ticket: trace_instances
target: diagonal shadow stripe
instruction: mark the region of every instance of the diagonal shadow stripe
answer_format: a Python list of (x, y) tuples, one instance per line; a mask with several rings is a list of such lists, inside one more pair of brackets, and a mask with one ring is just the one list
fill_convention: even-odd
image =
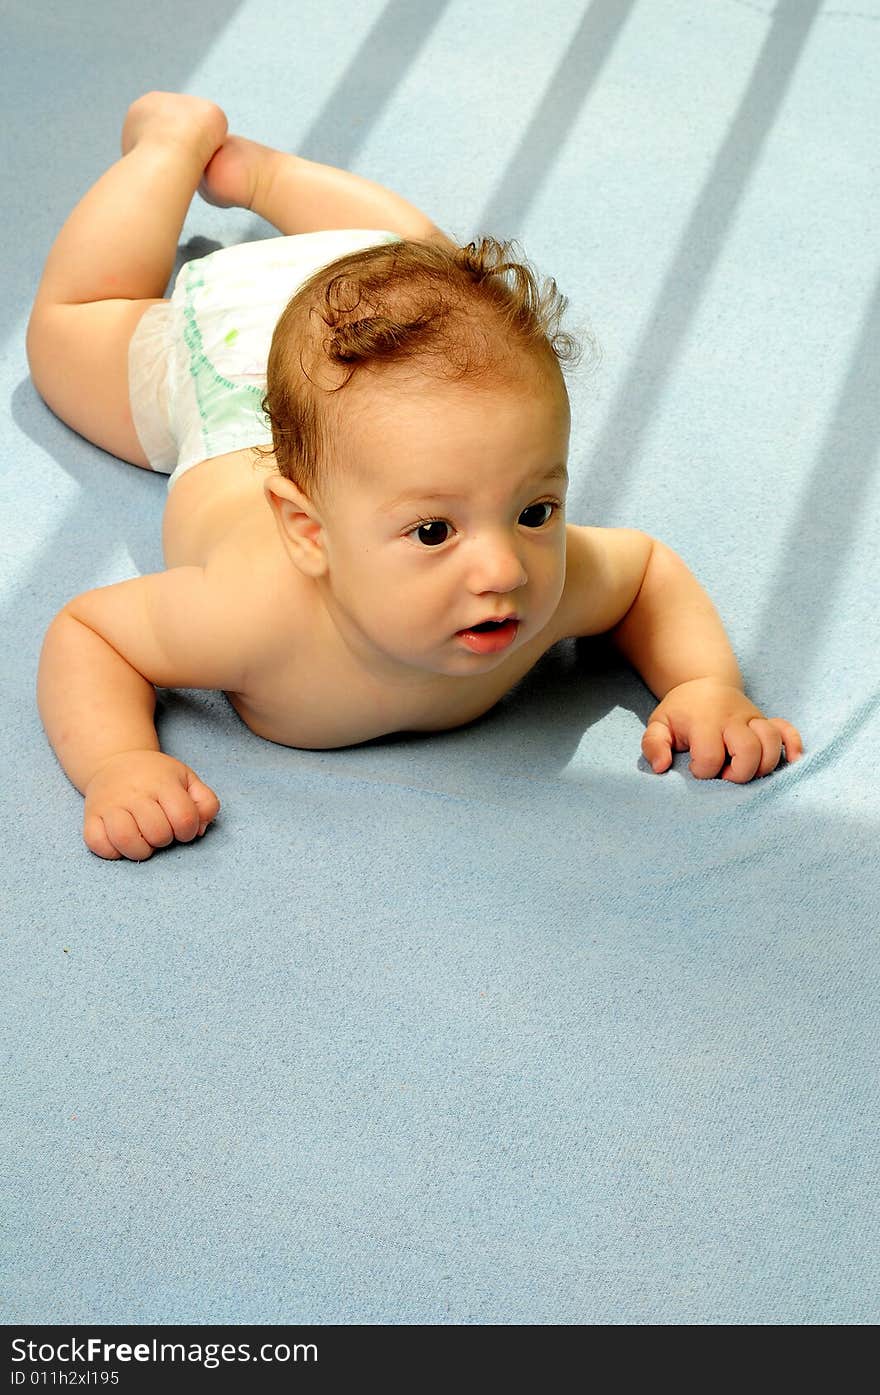
[(302, 139), (299, 153), (308, 158), (347, 168), (360, 149), (403, 78), (448, 8), (449, 0), (439, 0), (429, 5), (413, 4), (411, 0), (390, 0), (372, 26)]
[(584, 15), (563, 57), (548, 81), (544, 95), (536, 112), (505, 169), (498, 188), (480, 216), (476, 226), (490, 232), (503, 228), (518, 228), (553, 168), (552, 155), (558, 155), (633, 8), (633, 0), (595, 0)]
[(601, 524), (610, 517), (614, 501), (623, 494), (639, 451), (640, 443), (683, 346), (690, 323), (697, 310), (757, 158), (774, 124), (821, 0), (780, 0), (748, 85), (687, 226), (629, 370), (615, 398), (586, 476), (590, 521)]
[[(859, 504), (876, 469), (877, 444), (880, 439), (880, 276), (868, 304), (844, 383), (804, 494), (779, 549), (780, 560), (745, 664), (757, 661), (784, 627), (786, 651), (797, 656), (800, 682), (806, 682), (808, 663), (815, 663), (820, 640), (831, 619), (843, 574), (852, 567), (851, 543), (859, 525), (865, 525)], [(810, 560), (799, 565), (796, 560), (803, 555)]]
[(439, 0), (430, 4), (413, 4), (411, 0), (390, 0), (371, 27), (304, 134), (297, 142), (297, 153), (310, 160), (349, 169), (407, 72), (439, 23), (448, 7), (449, 0)]

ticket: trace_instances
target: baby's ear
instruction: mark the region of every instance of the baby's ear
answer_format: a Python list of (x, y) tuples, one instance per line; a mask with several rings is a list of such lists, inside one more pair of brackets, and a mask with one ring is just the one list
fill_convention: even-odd
[(285, 499), (301, 504), (303, 497), (293, 482), (279, 473), (274, 473), (266, 477), (263, 484), (264, 494), (271, 506), (274, 499)]
[(263, 485), (265, 498), (273, 512), (282, 541), (291, 559), (306, 575), (317, 576), (327, 571), (327, 560), (321, 545), (322, 523), (314, 506), (295, 484), (280, 474), (267, 477)]

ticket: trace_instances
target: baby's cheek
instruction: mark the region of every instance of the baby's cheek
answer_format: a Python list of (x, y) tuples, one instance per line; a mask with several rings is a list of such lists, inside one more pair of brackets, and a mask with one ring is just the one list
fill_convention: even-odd
[(540, 596), (540, 601), (546, 606), (549, 615), (553, 613), (561, 601), (564, 593), (566, 576), (565, 555), (549, 558), (547, 565), (537, 570), (532, 578), (536, 599)]

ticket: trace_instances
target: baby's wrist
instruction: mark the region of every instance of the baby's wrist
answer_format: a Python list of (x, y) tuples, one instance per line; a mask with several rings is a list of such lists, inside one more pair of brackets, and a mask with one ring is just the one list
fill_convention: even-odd
[(124, 767), (141, 762), (145, 758), (154, 758), (158, 756), (162, 759), (166, 759), (158, 747), (151, 748), (133, 748), (115, 752), (100, 759), (95, 765), (85, 784), (90, 784), (96, 777), (118, 763)]
[(734, 675), (727, 673), (716, 673), (700, 675), (684, 679), (670, 686), (660, 699), (665, 700), (670, 694), (684, 688), (693, 687), (698, 685), (706, 687), (717, 687), (731, 689), (744, 694), (744, 689), (741, 678), (738, 672)]

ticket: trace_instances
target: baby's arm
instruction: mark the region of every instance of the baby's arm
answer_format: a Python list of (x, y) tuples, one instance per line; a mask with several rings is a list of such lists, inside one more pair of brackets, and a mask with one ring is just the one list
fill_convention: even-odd
[(636, 530), (569, 527), (573, 613), (570, 633), (585, 635), (605, 632), (660, 701), (649, 717), (641, 750), (657, 774), (672, 766), (672, 751), (691, 750), (691, 771), (696, 778), (711, 778), (720, 772), (725, 780), (743, 784), (777, 767), (783, 748), (790, 763), (804, 752), (799, 732), (783, 718), (767, 719), (745, 694), (737, 662), (714, 603), (680, 557), (664, 543)]
[(219, 802), (188, 766), (161, 752), (154, 724), (155, 686), (240, 690), (248, 658), (233, 610), (202, 567), (184, 566), (89, 591), (69, 602), (50, 624), (42, 647), (37, 684), (38, 707), (47, 735), (66, 774), (85, 797), (84, 840), (101, 857), (143, 860), (173, 840), (190, 841), (217, 815)]

